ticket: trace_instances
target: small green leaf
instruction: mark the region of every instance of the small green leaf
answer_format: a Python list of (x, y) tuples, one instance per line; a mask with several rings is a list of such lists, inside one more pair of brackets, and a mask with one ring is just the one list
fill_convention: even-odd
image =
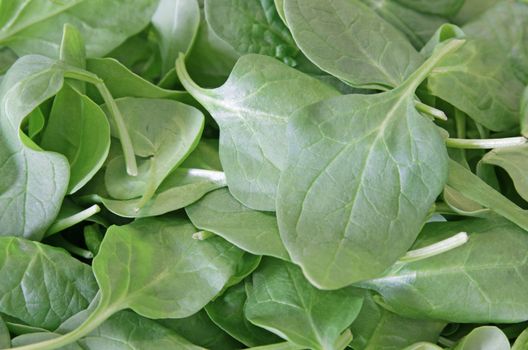
[(505, 335), (499, 328), (492, 326), (482, 326), (475, 329), (456, 344), (454, 350), (510, 350), (510, 344), (507, 337)]

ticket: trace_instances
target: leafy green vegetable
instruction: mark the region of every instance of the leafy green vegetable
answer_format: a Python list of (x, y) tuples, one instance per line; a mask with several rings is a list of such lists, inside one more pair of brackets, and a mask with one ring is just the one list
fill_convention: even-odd
[(321, 291), (311, 285), (304, 277), (300, 269), (293, 264), (271, 258), (265, 258), (257, 271), (253, 273), (251, 283), (246, 285), (247, 295), (247, 302), (245, 308), (245, 315), (251, 323), (267, 329), (292, 342), (313, 349), (332, 349), (336, 347), (340, 335), (356, 317), (361, 307), (362, 297), (352, 289), (344, 289), (333, 291)]
[(2, 318), (0, 316), (0, 347), (3, 348), (9, 348), (11, 345), (10, 333), (4, 322)]
[(475, 329), (460, 341), (453, 350), (510, 350), (510, 344), (507, 338), (499, 328), (490, 326), (484, 326)]

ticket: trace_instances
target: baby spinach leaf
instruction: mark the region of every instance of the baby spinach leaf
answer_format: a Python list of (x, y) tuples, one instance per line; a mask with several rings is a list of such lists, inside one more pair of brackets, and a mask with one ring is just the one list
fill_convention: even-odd
[[(325, 98), (338, 95), (336, 91), (325, 84), (285, 65), (270, 57), (255, 55), (245, 55), (238, 61), (226, 83), (217, 89), (204, 89), (196, 85), (189, 76), (182, 56), (177, 63), (177, 72), (183, 85), (212, 115), (220, 127), (220, 157), (231, 193), (246, 206), (259, 210), (274, 211), (276, 190), (280, 174), (286, 162), (287, 152), (286, 126), (289, 118), (295, 111), (302, 107)], [(298, 94), (291, 94), (292, 91), (303, 91)]]
[(420, 12), (427, 13), (444, 16), (450, 16), (455, 14), (464, 5), (464, 0), (441, 0), (432, 2), (425, 0), (397, 0), (395, 1), (405, 6)]
[(292, 66), (296, 65), (295, 57), (298, 55), (299, 51), (291, 35), (276, 10), (274, 0), (205, 0), (205, 14), (208, 22), (214, 32), (227, 43), (240, 55), (255, 53), (275, 57)]
[(414, 319), (401, 316), (386, 309), (377, 304), (370, 294), (366, 293), (361, 311), (350, 327), (351, 331), (354, 336), (351, 347), (356, 350), (394, 350), (401, 349), (414, 343), (422, 341), (427, 341), (436, 342), (441, 332), (445, 325), (445, 322), (437, 321)]
[(43, 151), (20, 131), (20, 126), (26, 116), (43, 102), (57, 93), (63, 85), (64, 70), (56, 61), (40, 56), (27, 56), (18, 60), (7, 73), (0, 86), (0, 162), (1, 166), (0, 171), (0, 224), (2, 231), (0, 235), (14, 235), (39, 240), (58, 214), (62, 200), (67, 190), (69, 175), (68, 163), (65, 157), (56, 153)]
[(281, 237), (293, 261), (301, 266), (306, 276), (315, 286), (325, 289), (337, 289), (361, 280), (375, 277), (395, 262), (412, 244), (425, 221), (426, 215), (447, 180), (447, 154), (444, 142), (435, 125), (417, 112), (414, 106), (414, 93), (417, 87), (439, 60), (460, 46), (462, 42), (454, 40), (441, 47), (401, 86), (388, 92), (372, 95), (348, 95), (322, 101), (301, 109), (291, 118), (288, 131), (289, 149), (288, 165), (282, 173), (279, 185), (277, 203), (277, 216)]
[(468, 216), (486, 217), (490, 215), (491, 211), (490, 209), (484, 207), (478, 203), (466, 197), (461, 193), (448, 185), (446, 185), (443, 192), (443, 198), (445, 202), (452, 210), (461, 215)]
[(100, 200), (108, 210), (116, 214), (125, 217), (147, 217), (160, 215), (183, 208), (197, 201), (207, 193), (216, 189), (226, 186), (225, 175), (221, 172), (208, 170), (179, 168), (168, 175), (156, 191), (150, 200), (140, 207), (141, 199), (119, 200), (108, 198), (100, 197)]
[(517, 338), (514, 343), (511, 349), (512, 350), (525, 350), (528, 346), (528, 329), (525, 329)]
[(205, 350), (204, 348), (194, 345), (175, 332), (167, 328), (152, 320), (147, 319), (129, 311), (121, 311), (110, 318), (94, 331), (84, 338), (78, 341), (82, 349), (87, 350), (94, 350), (107, 349), (118, 350), (141, 349), (148, 345), (148, 350), (163, 350), (170, 349), (193, 350)]
[(362, 300), (361, 294), (349, 288), (332, 291), (323, 291), (314, 287), (305, 279), (301, 270), (296, 266), (287, 262), (271, 258), (264, 258), (258, 270), (253, 273), (251, 282), (246, 285), (247, 299), (245, 310), (246, 317), (251, 323), (269, 330), (293, 343), (313, 349), (336, 349), (339, 337), (356, 317), (360, 311)]
[(89, 303), (95, 295), (97, 288), (90, 267), (71, 257), (61, 249), (55, 248), (39, 243), (13, 237), (0, 237), (0, 289), (0, 313), (12, 316), (29, 325), (53, 330), (69, 317), (87, 307)]
[(288, 25), (298, 46), (310, 60), (323, 70), (347, 82), (355, 87), (366, 88), (384, 89), (397, 86), (415, 70), (422, 61), (421, 57), (407, 40), (404, 35), (382, 19), (364, 4), (358, 0), (284, 0), (284, 7)]
[[(2, 5), (8, 9), (6, 15), (1, 18), (0, 44), (8, 46), (21, 56), (27, 54), (36, 53), (51, 57), (58, 57), (59, 49), (63, 28), (63, 23), (71, 23), (79, 29), (86, 41), (86, 50), (89, 57), (104, 55), (116, 47), (129, 36), (139, 31), (147, 25), (156, 8), (157, 0), (66, 0), (59, 3), (39, 0), (22, 2), (16, 2), (12, 5)], [(116, 13), (127, 14), (122, 16), (116, 16)], [(0, 12), (4, 13), (3, 7)]]
[(271, 213), (261, 212), (250, 209), (246, 207), (235, 199), (227, 189), (218, 189), (206, 195), (199, 201), (192, 205), (186, 207), (187, 214), (194, 225), (200, 229), (210, 231), (220, 236), (243, 249), (253, 254), (273, 256), (285, 260), (289, 260), (288, 255), (280, 238), (276, 217)]
[(203, 308), (202, 310), (186, 318), (174, 319), (168, 319), (158, 320), (157, 322), (181, 335), (193, 343), (211, 350), (226, 350), (239, 349), (243, 348), (243, 345), (227, 334), (212, 321)]
[(498, 166), (504, 169), (511, 177), (517, 191), (524, 199), (528, 200), (528, 179), (525, 177), (528, 172), (528, 165), (526, 161), (528, 154), (528, 143), (527, 145), (494, 149), (487, 153), (482, 159), (482, 163)]
[[(198, 142), (204, 125), (204, 116), (198, 109), (176, 101), (157, 99), (129, 98), (123, 98), (115, 101), (125, 117), (125, 123), (128, 129), (133, 130), (131, 137), (135, 153), (142, 158), (139, 162), (138, 176), (130, 176), (125, 170), (123, 156), (112, 159), (107, 166), (105, 174), (105, 180), (107, 191), (115, 199), (132, 199), (136, 197), (142, 197), (137, 208), (140, 208), (150, 200), (159, 186), (171, 171), (175, 169), (192, 151)], [(111, 135), (116, 136), (114, 127)], [(144, 117), (149, 114), (149, 118)]]
[(484, 326), (476, 328), (472, 331), (459, 342), (457, 344), (454, 348), (454, 350), (510, 350), (510, 344), (508, 339), (505, 335), (499, 328), (492, 326)]
[(228, 289), (219, 297), (207, 305), (205, 309), (211, 320), (231, 335), (249, 347), (254, 346), (276, 343), (282, 341), (279, 337), (261, 328), (255, 326), (246, 319), (244, 313), (244, 308), (247, 298), (244, 284), (239, 284)]
[(65, 155), (70, 164), (70, 179), (68, 187), (68, 193), (74, 193), (86, 184), (102, 166), (108, 154), (110, 146), (110, 127), (105, 114), (99, 106), (66, 83), (54, 99), (53, 106), (46, 127), (43, 131), (41, 145), (44, 149)]
[(528, 319), (528, 304), (524, 296), (527, 282), (524, 276), (528, 267), (526, 256), (528, 241), (526, 232), (508, 221), (499, 218), (494, 220), (477, 219), (454, 222), (431, 223), (426, 225), (415, 247), (420, 247), (464, 231), (469, 234), (468, 243), (444, 253), (418, 261), (403, 263), (397, 263), (381, 277), (360, 283), (361, 286), (372, 288), (382, 295), (384, 302), (399, 314), (410, 317), (446, 320), (452, 322), (476, 322), (480, 323), (497, 322), (514, 323)]
[(158, 39), (161, 55), (162, 62), (161, 73), (163, 76), (173, 69), (176, 60), (180, 52), (187, 53), (191, 47), (198, 30), (200, 22), (200, 10), (197, 0), (161, 0), (155, 13), (152, 18), (152, 24)]
[(11, 339), (9, 331), (2, 318), (1, 316), (0, 318), (0, 348), (10, 348), (11, 346)]
[(86, 54), (84, 38), (78, 29), (74, 26), (70, 24), (65, 24), (63, 28), (62, 41), (61, 40), (60, 51), (59, 56), (60, 60), (72, 66), (84, 69), (86, 66)]
[(218, 139), (210, 139), (202, 137), (196, 148), (194, 150), (185, 160), (181, 165), (182, 168), (194, 168), (208, 170), (213, 170), (222, 171), (222, 166), (220, 160), (218, 149), (219, 144)]

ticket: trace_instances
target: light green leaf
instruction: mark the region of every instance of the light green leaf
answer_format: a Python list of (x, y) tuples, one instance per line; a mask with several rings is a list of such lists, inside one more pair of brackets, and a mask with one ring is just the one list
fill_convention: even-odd
[(510, 350), (510, 344), (506, 336), (499, 328), (492, 326), (483, 326), (474, 329), (455, 346), (454, 350)]
[(382, 19), (364, 4), (357, 0), (285, 0), (284, 5), (287, 22), (297, 44), (306, 56), (321, 69), (347, 82), (354, 87), (384, 89), (397, 86), (409, 76), (421, 63), (422, 59), (403, 34)]
[(421, 342), (414, 344), (407, 347), (403, 350), (442, 350), (443, 348), (435, 344), (424, 342)]
[(414, 91), (440, 58), (455, 50), (463, 42), (455, 40), (443, 46), (401, 86), (388, 92), (372, 95), (348, 95), (318, 102), (298, 111), (290, 122), (288, 131), (289, 149), (288, 165), (281, 175), (277, 201), (277, 216), (281, 236), (293, 262), (301, 266), (307, 278), (316, 286), (323, 289), (337, 289), (358, 281), (379, 275), (405, 253), (414, 241), (426, 219), (429, 209), (444, 186), (447, 176), (447, 151), (441, 135), (433, 123), (419, 114), (414, 107)]
[(72, 25), (67, 23), (63, 28), (62, 41), (60, 47), (59, 59), (68, 64), (72, 66), (84, 69), (86, 66), (86, 59), (85, 44), (84, 39), (81, 34), (78, 28), (77, 28)]
[(525, 329), (517, 338), (514, 343), (511, 349), (512, 350), (526, 350), (528, 347), (528, 329)]
[(24, 118), (43, 102), (57, 93), (63, 85), (64, 70), (56, 61), (40, 56), (27, 56), (18, 60), (7, 73), (0, 86), (0, 164), (4, 165), (0, 168), (0, 219), (1, 235), (14, 235), (38, 240), (42, 238), (44, 233), (59, 212), (60, 206), (67, 189), (69, 174), (68, 163), (65, 157), (55, 153), (42, 151), (26, 136), (19, 130)]
[(186, 208), (187, 214), (195, 226), (203, 230), (211, 231), (252, 254), (273, 256), (285, 260), (289, 260), (288, 255), (280, 238), (276, 217), (271, 213), (262, 212), (253, 210), (246, 207), (235, 199), (227, 189), (218, 189), (206, 195), (198, 202)]
[[(31, 53), (36, 53), (55, 58), (59, 56), (60, 45), (64, 23), (69, 23), (78, 28), (86, 42), (86, 50), (89, 57), (103, 56), (121, 43), (128, 37), (138, 32), (148, 24), (157, 6), (157, 0), (72, 0), (60, 1), (31, 0), (22, 2), (2, 2), (0, 25), (0, 43), (10, 47), (20, 56)], [(7, 6), (7, 13), (3, 10)], [(121, 16), (115, 16), (118, 12)]]
[(157, 36), (162, 58), (162, 77), (170, 70), (174, 68), (175, 62), (180, 52), (187, 54), (191, 46), (198, 31), (200, 20), (200, 10), (197, 0), (161, 0), (155, 13), (152, 19), (152, 24)]
[(296, 266), (287, 262), (271, 258), (265, 258), (257, 271), (253, 273), (251, 282), (246, 285), (247, 297), (245, 312), (247, 319), (254, 324), (270, 331), (296, 344), (317, 350), (336, 348), (340, 336), (359, 313), (363, 299), (361, 293), (349, 288), (332, 291), (323, 291), (314, 287), (305, 279), (301, 270)]
[(436, 342), (440, 334), (446, 323), (444, 322), (410, 318), (404, 317), (387, 310), (376, 303), (374, 299), (367, 293), (366, 294), (362, 308), (359, 314), (350, 327), (351, 331), (354, 336), (351, 347), (356, 350), (398, 350), (417, 342), (424, 341)]
[(65, 84), (55, 97), (47, 125), (42, 135), (41, 146), (45, 149), (65, 155), (70, 164), (70, 179), (68, 187), (68, 193), (74, 193), (86, 184), (102, 166), (108, 154), (110, 146), (110, 127), (105, 114), (100, 107), (84, 95), (80, 93), (68, 84)]
[(183, 85), (213, 116), (220, 127), (220, 156), (230, 190), (234, 197), (250, 208), (261, 210), (274, 211), (276, 190), (280, 174), (286, 162), (287, 152), (286, 126), (291, 115), (300, 108), (309, 104), (339, 94), (334, 90), (323, 83), (285, 65), (270, 57), (255, 55), (245, 55), (238, 61), (226, 83), (221, 87), (210, 90), (199, 87), (192, 81), (185, 68), (183, 57), (177, 61), (177, 71)]
[(515, 323), (528, 319), (528, 303), (525, 297), (527, 282), (524, 276), (528, 270), (526, 255), (528, 250), (528, 236), (525, 231), (503, 219), (498, 218), (494, 220), (475, 219), (459, 221), (427, 224), (414, 248), (418, 248), (441, 240), (460, 232), (467, 232), (469, 236), (468, 242), (447, 252), (415, 262), (397, 263), (382, 277), (360, 283), (361, 286), (371, 288), (381, 294), (385, 302), (398, 314), (410, 317), (434, 319), (466, 323)]
[(95, 295), (97, 288), (90, 267), (69, 256), (65, 251), (35, 242), (13, 237), (0, 237), (0, 297), (0, 312), (12, 316), (29, 325), (53, 330), (72, 315), (86, 308)]
[[(121, 98), (116, 101), (117, 107), (123, 112), (125, 125), (131, 130), (131, 137), (135, 153), (142, 158), (138, 163), (138, 176), (130, 176), (125, 170), (124, 157), (117, 157), (110, 161), (106, 168), (105, 175), (105, 182), (108, 193), (115, 199), (130, 199), (142, 197), (137, 208), (140, 208), (150, 200), (162, 182), (192, 151), (196, 147), (204, 126), (204, 116), (198, 109), (176, 101), (157, 99), (131, 98)], [(112, 127), (112, 135), (115, 136), (115, 129)], [(150, 118), (145, 118), (146, 114)]]
[(247, 298), (244, 284), (239, 284), (228, 289), (220, 296), (206, 306), (206, 311), (209, 316), (216, 324), (248, 347), (276, 343), (282, 341), (279, 337), (261, 328), (255, 326), (246, 319), (244, 313), (244, 308)]
[(464, 3), (464, 0), (436, 0), (433, 2), (426, 0), (396, 0), (396, 2), (415, 10), (420, 12), (427, 13), (444, 16), (450, 16), (455, 14), (461, 8)]
[(222, 171), (222, 166), (220, 160), (218, 149), (219, 145), (218, 139), (209, 139), (202, 137), (196, 148), (194, 150), (185, 160), (181, 165), (182, 168), (193, 168), (209, 170), (213, 170)]

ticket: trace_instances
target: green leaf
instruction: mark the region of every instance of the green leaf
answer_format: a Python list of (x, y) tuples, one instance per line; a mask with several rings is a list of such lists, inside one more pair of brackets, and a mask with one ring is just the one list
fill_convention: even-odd
[(358, 0), (285, 0), (284, 5), (287, 22), (297, 44), (306, 56), (321, 69), (347, 82), (354, 87), (382, 89), (398, 86), (403, 81), (415, 70), (422, 61), (421, 57), (403, 35), (391, 25), (386, 22), (365, 5)]
[(521, 116), (521, 133), (526, 137), (528, 137), (528, 85), (527, 87), (524, 91), (524, 93), (521, 102), (520, 114)]
[(0, 319), (0, 348), (10, 348), (11, 346), (11, 339), (9, 331), (5, 323), (2, 318), (1, 316)]
[[(300, 108), (325, 98), (339, 94), (327, 85), (287, 66), (270, 57), (255, 55), (245, 55), (238, 61), (226, 83), (219, 88), (210, 90), (199, 87), (191, 79), (187, 72), (182, 57), (177, 61), (177, 71), (183, 85), (213, 116), (220, 127), (220, 157), (231, 193), (246, 206), (259, 210), (274, 211), (276, 190), (280, 174), (286, 162), (287, 152), (286, 126), (291, 115)], [(292, 91), (303, 91), (293, 95)]]
[(65, 155), (70, 164), (70, 179), (68, 187), (68, 193), (74, 193), (86, 184), (102, 166), (108, 154), (110, 146), (110, 127), (105, 114), (99, 106), (68, 84), (65, 84), (55, 97), (47, 125), (42, 135), (41, 145), (44, 149)]
[(436, 342), (440, 334), (446, 323), (441, 321), (434, 321), (409, 318), (401, 316), (390, 311), (377, 304), (373, 298), (368, 294), (366, 294), (361, 311), (350, 327), (351, 331), (354, 336), (351, 347), (356, 350), (378, 350), (401, 349), (414, 343), (422, 341), (427, 341)]
[[(172, 171), (190, 154), (199, 141), (204, 125), (204, 116), (198, 109), (176, 101), (157, 99), (131, 98), (122, 98), (115, 101), (124, 116), (124, 121), (127, 128), (134, 131), (131, 135), (135, 153), (142, 158), (138, 163), (138, 176), (130, 176), (125, 170), (123, 156), (112, 159), (107, 166), (105, 174), (105, 182), (108, 193), (115, 199), (132, 199), (141, 196), (141, 200), (137, 208), (140, 208), (150, 200), (159, 186), (168, 175)], [(115, 128), (112, 128), (112, 135), (116, 136)], [(150, 118), (145, 118), (146, 114)]]
[[(55, 58), (59, 56), (59, 49), (64, 23), (69, 23), (78, 28), (86, 42), (86, 49), (88, 57), (102, 56), (116, 47), (128, 37), (139, 31), (148, 24), (157, 6), (157, 1), (151, 0), (80, 0), (52, 1), (33, 0), (22, 2), (15, 1), (12, 5), (2, 1), (0, 24), (0, 43), (10, 47), (20, 56), (31, 53), (36, 53)], [(116, 16), (117, 12), (126, 15)]]
[(520, 146), (494, 149), (487, 153), (485, 155), (482, 159), (482, 163), (498, 166), (504, 169), (512, 179), (516, 189), (520, 196), (527, 200), (528, 200), (528, 179), (525, 177), (528, 172), (528, 144)]
[(202, 137), (196, 148), (194, 150), (185, 160), (181, 165), (182, 168), (195, 168), (208, 170), (212, 170), (223, 171), (222, 166), (220, 160), (218, 149), (219, 144), (218, 139), (209, 139)]
[(183, 336), (193, 343), (211, 350), (230, 350), (243, 348), (243, 345), (227, 334), (210, 319), (204, 309), (203, 309), (198, 312), (188, 317), (179, 319), (168, 319), (158, 320), (157, 322)]
[(483, 326), (474, 329), (455, 346), (454, 350), (510, 350), (510, 344), (507, 337), (505, 335), (499, 328), (492, 326)]
[(253, 254), (260, 255), (267, 255), (283, 259), (284, 260), (289, 260), (288, 254), (280, 238), (276, 217), (271, 213), (262, 212), (253, 210), (246, 207), (235, 199), (227, 189), (218, 189), (206, 195), (198, 202), (186, 208), (187, 214), (194, 225), (200, 229), (209, 231), (219, 235), (230, 242)]
[(527, 282), (524, 276), (528, 268), (526, 253), (528, 249), (528, 236), (525, 231), (505, 220), (498, 218), (494, 220), (479, 219), (427, 224), (414, 248), (421, 247), (446, 238), (460, 232), (467, 232), (470, 240), (463, 245), (444, 253), (425, 259), (413, 262), (397, 263), (381, 277), (358, 284), (364, 287), (372, 288), (382, 295), (385, 303), (400, 315), (411, 317), (445, 320), (450, 322), (507, 323), (521, 322), (528, 318), (528, 303), (525, 297)]
[(85, 44), (84, 39), (78, 28), (73, 25), (66, 23), (63, 28), (62, 41), (60, 47), (59, 59), (64, 62), (72, 66), (84, 69), (86, 66), (86, 55)]
[(439, 346), (435, 344), (424, 342), (418, 342), (420, 343), (416, 343), (405, 348), (404, 350), (442, 350), (442, 347)]
[(194, 169), (178, 168), (168, 175), (148, 202), (139, 209), (141, 199), (120, 200), (116, 200), (109, 198), (99, 197), (104, 206), (112, 212), (123, 217), (145, 217), (161, 215), (173, 211), (183, 208), (197, 201), (207, 193), (216, 189), (226, 186), (225, 176), (222, 172), (198, 169)]
[(65, 157), (55, 153), (42, 151), (26, 136), (20, 130), (20, 126), (27, 115), (43, 102), (57, 93), (63, 85), (64, 70), (56, 61), (40, 56), (27, 56), (18, 60), (7, 73), (0, 86), (0, 165), (0, 177), (2, 181), (0, 185), (0, 225), (2, 229), (1, 235), (14, 235), (39, 240), (58, 214), (62, 200), (67, 190), (69, 174), (68, 163)]
[(526, 350), (528, 347), (528, 329), (525, 329), (517, 338), (514, 343), (511, 349), (512, 350)]
[(341, 334), (357, 316), (360, 310), (363, 298), (352, 289), (344, 289), (332, 291), (323, 291), (314, 287), (305, 279), (301, 270), (293, 264), (271, 258), (265, 258), (262, 262), (258, 270), (252, 274), (252, 282), (247, 285), (247, 299), (245, 310), (247, 319), (254, 324), (269, 330), (294, 343), (313, 349), (334, 349)]
[(464, 3), (464, 0), (437, 0), (433, 2), (426, 0), (396, 0), (396, 2), (415, 10), (420, 12), (427, 13), (444, 16), (449, 16), (453, 15), (461, 8)]
[(84, 338), (78, 341), (82, 349), (87, 350), (95, 350), (106, 349), (119, 350), (142, 349), (148, 344), (148, 350), (164, 350), (168, 349), (189, 350), (205, 350), (204, 348), (194, 345), (175, 332), (168, 329), (154, 321), (140, 316), (130, 311), (121, 311), (110, 318), (94, 331)]
[(16, 54), (13, 51), (6, 47), (0, 47), (0, 81), (1, 83), (2, 76), (18, 58)]
[(337, 289), (358, 281), (377, 276), (404, 254), (414, 241), (426, 219), (427, 213), (444, 186), (447, 176), (447, 152), (441, 135), (433, 123), (419, 114), (414, 107), (414, 91), (438, 60), (461, 45), (462, 41), (452, 41), (440, 49), (401, 86), (388, 92), (372, 95), (348, 95), (318, 102), (298, 111), (291, 119), (288, 132), (289, 148), (288, 165), (281, 175), (277, 201), (277, 216), (281, 236), (293, 262), (300, 265), (309, 281), (321, 289)]
[(200, 10), (197, 0), (161, 0), (155, 13), (152, 19), (152, 24), (157, 36), (162, 58), (162, 75), (164, 76), (169, 70), (174, 69), (175, 62), (180, 52), (187, 54), (190, 49), (198, 30), (200, 22)]
[(15, 317), (28, 325), (53, 330), (72, 315), (86, 308), (95, 295), (97, 288), (90, 267), (71, 257), (61, 249), (54, 248), (43, 244), (13, 237), (0, 237), (0, 289), (0, 312)]
[(279, 337), (261, 328), (255, 326), (246, 319), (244, 313), (244, 308), (247, 298), (244, 284), (239, 284), (228, 289), (219, 297), (207, 305), (205, 309), (212, 320), (214, 322), (232, 336), (247, 346), (255, 346), (276, 343), (282, 341)]

